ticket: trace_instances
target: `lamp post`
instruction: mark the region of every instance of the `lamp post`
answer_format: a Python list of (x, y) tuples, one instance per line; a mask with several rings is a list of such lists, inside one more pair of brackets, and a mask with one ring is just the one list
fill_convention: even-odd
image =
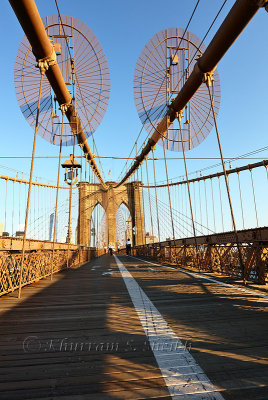
[(126, 221), (126, 226), (125, 237), (126, 235), (125, 242), (126, 242), (129, 237), (132, 241), (131, 227), (130, 226), (131, 222), (131, 218), (129, 217)]
[(72, 233), (71, 213), (72, 201), (72, 190), (73, 184), (75, 184), (78, 180), (78, 169), (80, 169), (81, 165), (75, 160), (73, 154), (70, 155), (70, 160), (65, 161), (62, 165), (63, 168), (65, 168), (65, 172), (64, 181), (70, 186), (69, 203), (69, 213), (68, 230), (66, 239), (66, 243), (71, 243)]

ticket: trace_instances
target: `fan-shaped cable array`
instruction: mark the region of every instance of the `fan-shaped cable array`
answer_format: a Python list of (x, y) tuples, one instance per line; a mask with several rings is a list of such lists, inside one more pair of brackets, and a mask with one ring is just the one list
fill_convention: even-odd
[[(80, 118), (83, 131), (88, 138), (97, 128), (101, 122), (107, 108), (110, 91), (110, 81), (108, 65), (104, 52), (95, 34), (79, 19), (64, 15), (61, 16), (62, 24), (58, 15), (51, 15), (42, 19), (48, 35), (53, 44), (59, 65), (67, 87), (70, 91), (77, 112)], [(17, 98), (22, 112), (30, 126), (34, 127), (36, 118), (40, 77), (40, 73), (36, 65), (36, 60), (28, 40), (25, 35), (20, 45), (15, 64), (15, 86)], [(53, 92), (45, 75), (41, 97), (38, 134), (53, 144), (60, 145), (61, 127), (61, 114)], [(76, 139), (73, 135), (69, 121), (65, 119), (62, 138), (63, 145), (72, 145)]]
[[(191, 61), (195, 53), (197, 58), (200, 57), (205, 50), (205, 46), (197, 36), (190, 32), (185, 32), (180, 28), (168, 28), (155, 34), (146, 45), (141, 53), (136, 65), (134, 79), (134, 95), (136, 107), (141, 121), (150, 135), (157, 131), (157, 127), (160, 122), (167, 114), (174, 98), (175, 98), (182, 88), (193, 69), (194, 65)], [(207, 86), (204, 82), (191, 99), (185, 108), (182, 116), (181, 125), (181, 131), (177, 119), (167, 127), (167, 134), (158, 143), (165, 146), (168, 150), (177, 151), (182, 151), (182, 140), (184, 141), (184, 150), (189, 150), (199, 145), (207, 136), (211, 130), (214, 124), (213, 115)], [(220, 85), (218, 72), (215, 69), (213, 87), (214, 107), (217, 115), (219, 110), (220, 102)]]

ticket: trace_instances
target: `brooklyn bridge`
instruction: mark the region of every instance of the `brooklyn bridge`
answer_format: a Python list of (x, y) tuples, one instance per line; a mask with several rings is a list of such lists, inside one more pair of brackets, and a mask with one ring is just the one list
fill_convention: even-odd
[[(267, 308), (268, 239), (267, 200), (268, 193), (267, 124), (267, 20), (268, 2), (264, 0), (214, 1), (198, 0), (160, 6), (160, 1), (134, 4), (76, 1), (9, 0), (4, 6), (2, 16), (2, 144), (0, 174), (0, 314), (1, 322), (0, 399), (216, 399), (268, 400), (268, 331)], [(132, 78), (135, 102), (125, 88)], [(12, 90), (11, 59), (14, 66), (14, 97)]]

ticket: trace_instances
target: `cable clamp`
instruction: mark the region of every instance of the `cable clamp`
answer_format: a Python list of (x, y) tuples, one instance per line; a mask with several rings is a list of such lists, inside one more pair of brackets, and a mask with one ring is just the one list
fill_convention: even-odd
[(178, 112), (176, 112), (176, 118), (180, 123), (183, 116), (183, 111), (182, 110)]
[(212, 81), (214, 81), (214, 72), (206, 72), (208, 73), (204, 73), (203, 80), (203, 82), (207, 84), (210, 88)]
[(71, 104), (61, 104), (59, 108), (61, 110), (62, 114), (65, 114), (67, 111), (70, 105)]
[(37, 63), (36, 67), (40, 69), (41, 74), (44, 74), (49, 68), (57, 63), (57, 58), (53, 45), (51, 55), (42, 59), (37, 59)]

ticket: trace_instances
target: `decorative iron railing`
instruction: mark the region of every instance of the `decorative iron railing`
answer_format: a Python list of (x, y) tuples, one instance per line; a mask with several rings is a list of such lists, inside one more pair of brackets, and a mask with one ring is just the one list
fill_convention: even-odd
[(66, 249), (60, 249), (54, 250), (54, 256), (52, 249), (27, 251), (24, 258), (22, 270), (21, 271), (22, 259), (22, 255), (20, 251), (0, 251), (0, 296), (14, 291), (20, 287), (22, 287), (50, 276), (65, 269), (80, 265), (89, 261), (93, 257), (98, 256), (98, 250), (85, 247), (73, 246), (69, 250), (66, 244)]
[(153, 243), (141, 246), (137, 246), (134, 250), (136, 255), (150, 258), (162, 262), (167, 262), (182, 267), (192, 268), (196, 271), (217, 273), (223, 275), (231, 276), (246, 281), (252, 281), (261, 284), (266, 284), (268, 276), (268, 228), (261, 228), (242, 231), (238, 231), (239, 247), (241, 254), (241, 260), (239, 253), (235, 237), (233, 232), (226, 232), (222, 234), (217, 234), (205, 236), (200, 236), (196, 238), (196, 244), (194, 238), (178, 239), (157, 243)]

